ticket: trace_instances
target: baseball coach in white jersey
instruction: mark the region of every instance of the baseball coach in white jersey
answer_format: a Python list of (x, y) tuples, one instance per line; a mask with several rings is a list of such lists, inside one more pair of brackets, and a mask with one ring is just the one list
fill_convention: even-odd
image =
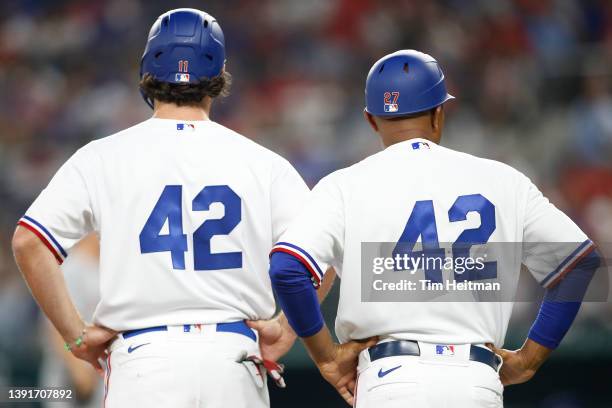
[[(152, 118), (116, 134), (85, 145), (64, 164), (20, 220), (12, 242), (16, 260), (38, 304), (65, 340), (65, 349), (103, 371), (100, 360), (107, 359), (105, 403), (106, 407), (268, 407), (269, 399), (261, 369), (257, 332), (244, 322), (271, 318), (276, 308), (268, 273), (268, 254), (299, 209), (309, 190), (300, 176), (285, 159), (209, 118), (212, 100), (226, 92), (230, 77), (225, 70), (225, 46), (223, 32), (214, 17), (195, 9), (175, 9), (160, 16), (152, 26), (142, 60), (140, 90), (146, 102), (154, 109)], [(66, 258), (77, 241), (92, 231), (100, 235), (100, 299), (91, 325), (84, 322), (71, 301), (58, 265)]]
[[(301, 212), (272, 250), (270, 275), (281, 306), (321, 372), (348, 402), (359, 408), (410, 407), (416, 408), (459, 407), (502, 407), (504, 386), (528, 381), (568, 331), (600, 260), (592, 242), (568, 217), (552, 205), (526, 176), (506, 165), (439, 146), (444, 122), (444, 103), (454, 98), (447, 93), (441, 68), (433, 57), (413, 50), (403, 50), (383, 57), (373, 65), (366, 80), (366, 119), (381, 138), (385, 149), (350, 167), (328, 175), (314, 188)], [(465, 292), (454, 298), (433, 296), (431, 301), (417, 301), (424, 297), (406, 292), (404, 301), (373, 302), (364, 297), (363, 253), (366, 243), (390, 243), (395, 247), (390, 256), (391, 270), (377, 276), (395, 276), (405, 267), (397, 265), (410, 258), (415, 284), (427, 282), (426, 289), (447, 281), (446, 291), (458, 288), (498, 288), (500, 283), (506, 286), (505, 301), (464, 301)], [(522, 263), (547, 291), (539, 313), (522, 348), (515, 351), (502, 349)], [(362, 340), (371, 347), (361, 352), (357, 360), (340, 345), (334, 344), (323, 321), (314, 292), (328, 265), (333, 265), (341, 279), (340, 296), (335, 329), (341, 343)], [(481, 259), (469, 273), (463, 271), (465, 258), (479, 249), (497, 244), (503, 245), (494, 258)], [(446, 258), (450, 258), (450, 266), (415, 267), (420, 261)], [(410, 288), (411, 282), (401, 283), (400, 288)]]

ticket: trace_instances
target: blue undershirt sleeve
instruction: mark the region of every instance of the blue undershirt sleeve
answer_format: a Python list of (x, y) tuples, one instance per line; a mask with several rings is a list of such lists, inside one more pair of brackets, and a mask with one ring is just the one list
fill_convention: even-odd
[(536, 320), (530, 330), (528, 338), (542, 345), (551, 349), (557, 348), (573, 322), (577, 314), (589, 284), (596, 270), (602, 261), (598, 253), (595, 249), (580, 261), (557, 285), (547, 290)]
[(309, 337), (319, 332), (324, 324), (317, 295), (311, 279), (311, 275), (307, 268), (295, 257), (283, 252), (274, 252), (270, 259), (270, 268), (269, 272), (272, 286), (277, 296), (279, 303), (287, 318), (289, 323), (299, 337)]

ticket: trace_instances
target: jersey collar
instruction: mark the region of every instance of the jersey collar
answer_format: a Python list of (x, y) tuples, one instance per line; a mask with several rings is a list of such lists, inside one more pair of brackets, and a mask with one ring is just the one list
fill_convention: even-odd
[(385, 150), (389, 150), (406, 149), (418, 151), (419, 150), (429, 150), (437, 146), (435, 143), (427, 139), (421, 138), (413, 138), (400, 142), (396, 143), (386, 148)]

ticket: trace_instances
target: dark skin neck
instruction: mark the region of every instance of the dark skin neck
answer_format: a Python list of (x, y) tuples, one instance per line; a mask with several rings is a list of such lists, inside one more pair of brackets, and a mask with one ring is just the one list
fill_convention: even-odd
[(378, 133), (385, 147), (408, 140), (418, 138), (426, 139), (434, 143), (439, 144), (444, 123), (444, 111), (441, 105), (426, 114), (417, 117), (386, 119), (382, 117), (374, 116), (364, 111), (364, 116), (374, 131)]

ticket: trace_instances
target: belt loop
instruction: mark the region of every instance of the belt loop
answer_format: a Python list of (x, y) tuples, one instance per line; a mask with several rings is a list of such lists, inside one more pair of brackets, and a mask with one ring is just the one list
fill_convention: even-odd
[(504, 363), (503, 357), (498, 354), (494, 353), (498, 361), (497, 370), (498, 375)]

